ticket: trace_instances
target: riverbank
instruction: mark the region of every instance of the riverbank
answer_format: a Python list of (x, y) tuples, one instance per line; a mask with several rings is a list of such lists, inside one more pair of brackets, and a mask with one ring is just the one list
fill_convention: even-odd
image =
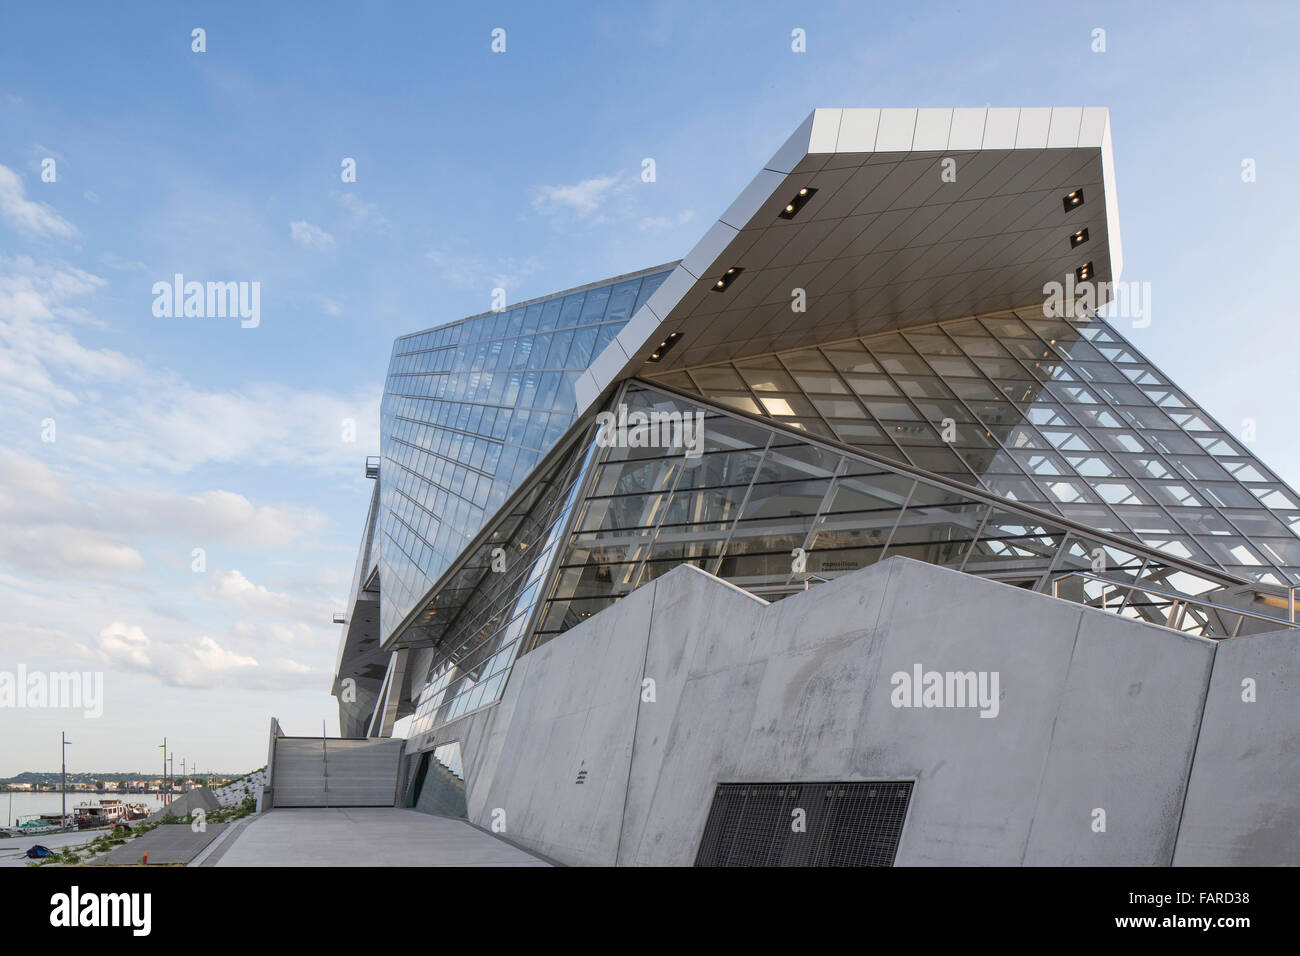
[[(20, 817), (25, 818), (41, 814), (60, 814), (63, 810), (65, 795), (58, 792), (13, 792), (0, 795), (0, 826), (6, 827), (15, 825)], [(130, 804), (142, 804), (151, 812), (161, 809), (166, 802), (157, 795), (145, 794), (92, 793), (69, 791), (66, 795), (66, 812), (73, 815), (77, 806), (83, 803), (98, 803), (103, 800), (118, 800)]]

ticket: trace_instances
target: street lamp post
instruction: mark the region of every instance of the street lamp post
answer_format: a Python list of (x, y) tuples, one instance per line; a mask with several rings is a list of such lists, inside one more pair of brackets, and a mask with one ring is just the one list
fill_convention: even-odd
[(161, 802), (165, 803), (165, 798), (163, 795), (162, 788), (166, 778), (167, 772), (167, 740), (165, 736), (161, 745), (163, 753), (163, 774), (160, 780), (160, 790), (159, 794)]
[(65, 829), (67, 824), (66, 803), (66, 747), (72, 743), (66, 740), (66, 732), (61, 732), (61, 812), (60, 827)]

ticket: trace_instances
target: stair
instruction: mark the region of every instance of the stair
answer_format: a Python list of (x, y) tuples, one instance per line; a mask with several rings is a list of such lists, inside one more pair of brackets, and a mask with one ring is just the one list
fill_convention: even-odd
[(390, 807), (396, 805), (398, 776), (405, 740), (389, 738), (371, 739), (278, 737), (274, 741), (273, 776), (273, 806), (277, 808), (300, 807)]

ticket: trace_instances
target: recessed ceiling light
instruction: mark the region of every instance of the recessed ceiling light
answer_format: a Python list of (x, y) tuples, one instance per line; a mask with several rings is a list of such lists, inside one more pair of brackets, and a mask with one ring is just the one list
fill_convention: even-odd
[(1084, 204), (1084, 196), (1082, 187), (1069, 193), (1063, 197), (1063, 205), (1066, 212)]
[(1070, 247), (1073, 249), (1089, 240), (1089, 232), (1086, 227), (1077, 231), (1070, 236)]
[(675, 345), (676, 341), (681, 337), (681, 332), (673, 332), (652, 352), (647, 361), (652, 363), (660, 361), (665, 353)]
[(788, 220), (793, 219), (804, 205), (808, 202), (817, 191), (817, 189), (812, 187), (802, 187), (783, 209), (778, 217)]
[(722, 292), (744, 271), (743, 267), (732, 267), (725, 272), (719, 279), (715, 281), (710, 289), (715, 292)]
[(1088, 280), (1094, 275), (1093, 262), (1089, 261), (1075, 270), (1076, 281), (1083, 282)]

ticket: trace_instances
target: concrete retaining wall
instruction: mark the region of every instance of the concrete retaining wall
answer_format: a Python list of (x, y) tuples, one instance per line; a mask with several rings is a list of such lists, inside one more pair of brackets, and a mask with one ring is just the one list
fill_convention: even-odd
[(221, 804), (216, 795), (208, 787), (200, 787), (182, 794), (159, 810), (155, 811), (146, 818), (145, 823), (157, 823), (169, 815), (177, 819), (184, 819), (197, 809), (212, 812), (220, 809)]
[[(772, 605), (693, 568), (681, 566), (520, 660), (499, 705), (441, 729), (436, 742), (460, 739), (465, 760), (469, 819), (487, 827), (504, 814), (507, 837), (561, 862), (575, 864), (691, 865), (718, 782), (908, 779), (916, 781), (896, 860), (901, 865), (1170, 864), (1216, 652), (1214, 643), (910, 560), (896, 557)], [(893, 674), (911, 674), (918, 664), (925, 671), (998, 673), (996, 716), (982, 717), (978, 708), (895, 707)], [(1280, 774), (1285, 741), (1253, 768), (1280, 779), (1277, 796), (1300, 783), (1295, 767)], [(1241, 832), (1258, 833), (1257, 817), (1239, 809)], [(1290, 714), (1291, 753), (1298, 720)]]
[(1179, 865), (1300, 865), (1300, 631), (1286, 630), (1226, 640), (1218, 647), (1174, 862)]

